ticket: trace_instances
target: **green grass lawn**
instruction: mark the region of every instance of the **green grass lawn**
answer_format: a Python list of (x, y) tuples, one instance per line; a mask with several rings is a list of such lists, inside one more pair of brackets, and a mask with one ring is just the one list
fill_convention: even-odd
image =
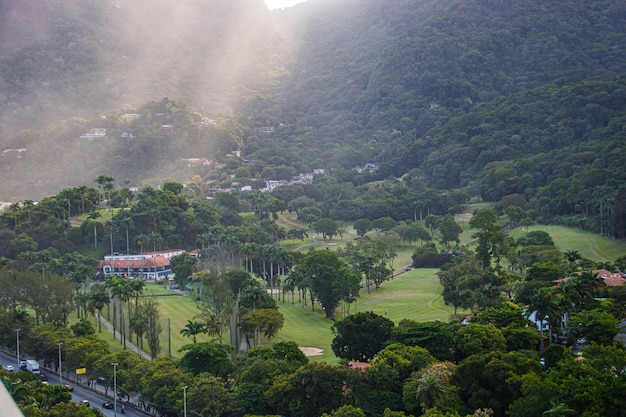
[[(441, 320), (446, 322), (452, 317), (453, 308), (444, 304), (436, 269), (419, 269), (410, 271), (382, 284), (379, 289), (372, 289), (370, 293), (364, 288), (356, 302), (349, 306), (345, 314), (371, 311), (389, 318), (396, 323), (405, 318), (417, 321)], [(332, 334), (331, 330), (332, 322), (326, 319), (317, 305), (313, 312), (309, 300), (305, 306), (296, 298), (293, 304), (288, 293), (285, 302), (279, 301), (278, 306), (285, 319), (284, 327), (278, 333), (277, 340), (294, 340), (301, 346), (309, 346), (323, 349), (323, 355), (310, 358), (315, 361), (338, 362), (331, 349)], [(177, 294), (161, 285), (151, 283), (146, 286), (144, 294), (158, 299), (163, 331), (161, 338), (161, 356), (168, 356), (168, 318), (170, 325), (171, 351), (173, 356), (180, 357), (179, 348), (192, 341), (179, 333), (188, 320), (192, 320), (200, 313), (193, 298)], [(597, 261), (611, 261), (626, 253), (626, 242), (615, 241), (576, 229), (559, 226), (536, 225), (529, 230), (544, 230), (551, 235), (560, 251), (577, 250), (585, 257)], [(336, 249), (357, 236), (351, 227), (341, 240), (337, 237), (331, 241), (312, 243), (310, 238), (304, 241), (284, 241), (283, 245), (287, 250), (328, 247)], [(411, 263), (411, 256), (416, 245), (403, 245), (398, 250), (398, 255), (394, 261), (394, 267), (399, 268)], [(468, 224), (471, 214), (467, 212), (456, 216), (457, 221), (462, 225), (464, 230), (460, 237), (461, 242), (469, 241), (474, 230), (469, 229)], [(286, 228), (302, 227), (294, 215), (281, 215), (278, 222)], [(113, 341), (111, 334), (103, 334), (113, 350), (121, 349), (120, 341)], [(526, 230), (516, 229), (510, 233), (515, 238), (525, 234)], [(198, 335), (198, 341), (209, 341), (208, 335)], [(225, 333), (223, 341), (228, 344), (229, 336)]]
[(519, 228), (514, 229), (509, 235), (514, 238), (519, 238), (529, 231), (543, 230), (550, 235), (559, 251), (564, 252), (570, 250), (576, 250), (584, 257), (596, 261), (613, 261), (617, 258), (626, 254), (626, 242), (609, 239), (596, 234), (569, 227), (554, 225), (535, 225), (526, 230)]
[[(452, 314), (452, 308), (444, 305), (441, 295), (441, 288), (434, 269), (420, 269), (407, 272), (383, 284), (378, 290), (373, 289), (369, 295), (366, 289), (362, 289), (360, 297), (344, 312), (350, 314), (360, 311), (373, 311), (378, 314), (384, 315), (396, 323), (405, 318), (419, 321), (434, 320), (448, 321)], [(331, 330), (332, 322), (326, 319), (318, 304), (313, 312), (309, 300), (304, 307), (296, 296), (292, 305), (289, 292), (284, 301), (278, 301), (279, 310), (285, 317), (285, 325), (278, 333), (277, 340), (295, 340), (299, 345), (321, 348), (325, 354), (310, 358), (316, 361), (325, 361), (334, 363), (338, 361), (331, 349), (332, 334)], [(146, 289), (145, 296), (154, 296), (158, 301), (163, 331), (161, 335), (161, 356), (168, 356), (168, 318), (170, 323), (171, 350), (174, 357), (181, 357), (179, 350), (185, 344), (191, 343), (191, 339), (183, 337), (180, 332), (188, 320), (192, 320), (199, 312), (195, 302), (191, 297), (176, 295), (172, 291), (155, 284), (149, 284)], [(122, 349), (120, 342), (113, 339), (111, 334), (102, 332), (101, 337), (108, 342), (112, 352)], [(198, 341), (210, 341), (207, 335), (198, 335)], [(222, 340), (227, 343), (229, 338), (227, 333)], [(143, 350), (147, 350), (145, 340)], [(104, 316), (108, 317), (104, 308)]]
[[(184, 337), (180, 334), (180, 330), (184, 327), (188, 320), (193, 320), (200, 314), (195, 302), (191, 297), (182, 295), (154, 283), (148, 283), (144, 292), (144, 297), (153, 297), (157, 300), (159, 307), (160, 320), (163, 331), (160, 336), (160, 342), (161, 350), (160, 357), (168, 356), (171, 340), (171, 354), (175, 357), (179, 357), (182, 355), (177, 351), (186, 344), (192, 343), (192, 339)], [(204, 342), (210, 340), (208, 336), (204, 335), (197, 335), (198, 342)], [(110, 348), (117, 349), (120, 344), (119, 340), (110, 344)], [(103, 318), (111, 321), (107, 313), (107, 307), (103, 311)], [(146, 340), (144, 339), (144, 351), (149, 352)], [(133, 340), (128, 339), (126, 340), (136, 344), (136, 338), (133, 336)], [(110, 333), (103, 338), (113, 340)], [(92, 321), (97, 329), (97, 320)], [(226, 335), (224, 341), (228, 340)], [(168, 320), (169, 322), (169, 333), (168, 330)], [(127, 311), (126, 305), (124, 310)]]
[[(420, 269), (410, 271), (382, 284), (378, 290), (372, 289), (370, 293), (364, 288), (356, 302), (349, 306), (348, 314), (371, 311), (384, 316), (397, 323), (404, 318), (419, 321), (426, 321), (435, 320), (448, 321), (452, 316), (454, 308), (444, 305), (441, 293), (441, 287), (435, 274), (437, 269)], [(291, 298), (287, 299), (285, 304), (279, 302), (279, 309), (285, 318), (285, 324), (278, 335), (278, 340), (294, 340), (300, 345), (320, 348), (324, 350), (324, 355), (310, 358), (315, 361), (325, 361), (333, 363), (338, 361), (331, 349), (331, 343), (333, 336), (331, 330), (332, 322), (326, 319), (318, 306), (313, 313), (309, 301), (305, 307), (298, 300), (296, 295), (295, 304), (291, 304)]]

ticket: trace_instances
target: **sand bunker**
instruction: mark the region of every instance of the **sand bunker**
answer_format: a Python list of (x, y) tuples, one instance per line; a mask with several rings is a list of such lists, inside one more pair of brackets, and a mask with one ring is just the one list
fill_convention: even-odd
[(307, 357), (314, 356), (318, 356), (323, 354), (325, 350), (313, 347), (306, 347), (300, 346), (299, 348)]

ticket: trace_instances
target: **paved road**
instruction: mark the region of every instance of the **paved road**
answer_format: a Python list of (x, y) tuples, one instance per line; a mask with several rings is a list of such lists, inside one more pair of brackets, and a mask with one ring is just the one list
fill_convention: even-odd
[[(116, 411), (102, 408), (102, 404), (106, 400), (113, 402), (112, 395), (111, 398), (107, 398), (102, 394), (77, 384), (63, 377), (63, 383), (68, 383), (74, 386), (72, 397), (74, 401), (78, 402), (85, 400), (89, 401), (91, 407), (96, 407), (102, 411), (106, 417), (123, 416), (121, 415), (132, 417), (146, 417), (146, 413), (136, 410), (129, 406), (126, 406), (126, 411), (123, 415), (120, 408), (121, 404), (118, 401), (118, 408)], [(0, 352), (0, 364), (5, 370), (7, 365), (11, 365), (16, 369), (18, 369), (15, 356), (8, 354), (4, 352)], [(42, 370), (44, 374), (48, 376), (48, 384), (59, 384), (59, 377), (58, 373), (51, 372), (46, 370)]]

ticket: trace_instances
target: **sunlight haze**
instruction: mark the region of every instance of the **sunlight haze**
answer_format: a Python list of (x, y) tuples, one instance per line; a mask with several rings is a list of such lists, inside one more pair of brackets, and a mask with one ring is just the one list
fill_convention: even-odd
[(293, 6), (299, 3), (305, 2), (307, 0), (265, 0), (265, 3), (270, 10), (277, 9), (281, 9)]

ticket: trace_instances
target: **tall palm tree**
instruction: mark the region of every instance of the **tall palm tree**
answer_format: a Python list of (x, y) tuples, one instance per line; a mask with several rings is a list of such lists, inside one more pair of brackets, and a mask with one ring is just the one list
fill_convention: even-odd
[(109, 289), (110, 288), (113, 308), (113, 338), (116, 339), (115, 332), (117, 325), (117, 308), (119, 303), (119, 310), (120, 320), (119, 325), (120, 341), (125, 347), (124, 314), (123, 303), (124, 299), (128, 299), (128, 286), (126, 281), (122, 278), (116, 276), (108, 279), (106, 284)]
[(94, 284), (91, 288), (89, 296), (89, 303), (94, 309), (98, 311), (98, 323), (99, 331), (101, 334), (101, 318), (102, 310), (104, 306), (110, 304), (110, 299), (106, 291), (106, 288), (99, 284)]
[[(146, 284), (143, 280), (135, 278), (134, 280), (128, 281), (128, 285), (130, 289), (130, 296), (134, 297), (135, 311), (135, 315), (139, 314), (138, 313), (139, 305), (139, 296), (142, 294)], [(129, 325), (131, 321), (132, 321), (131, 308), (132, 303), (128, 303), (128, 315)], [(133, 338), (132, 337), (132, 333), (133, 327), (129, 326), (129, 337)]]
[(97, 240), (98, 242), (97, 233), (97, 224), (96, 219), (101, 216), (99, 211), (98, 210), (94, 210), (92, 211), (91, 211), (87, 217), (89, 218), (87, 219), (93, 220), (94, 236), (94, 248), (97, 248)]
[(18, 222), (18, 213), (20, 209), (20, 204), (19, 202), (15, 202), (15, 203), (10, 204), (9, 209), (13, 214), (15, 227), (17, 228)]
[(141, 353), (143, 350), (143, 334), (147, 331), (148, 323), (147, 317), (143, 313), (141, 305), (137, 305), (134, 316), (129, 320), (129, 327), (132, 328), (136, 335), (137, 339), (137, 344), (139, 348), (139, 354), (141, 357)]
[(122, 282), (119, 295), (120, 305), (120, 319), (121, 317), (120, 325), (123, 348), (126, 349), (126, 321), (124, 313), (124, 303), (128, 303), (131, 298), (132, 293), (132, 289), (128, 281), (122, 278)]
[(33, 206), (34, 208), (34, 204), (33, 200), (27, 199), (25, 200), (23, 200), (22, 203), (23, 208), (27, 210), (28, 218), (28, 222), (31, 223), (31, 213)]
[(185, 326), (180, 330), (180, 334), (186, 337), (192, 337), (194, 345), (197, 341), (196, 339), (198, 334), (206, 333), (206, 326), (203, 322), (188, 320)]
[(558, 301), (553, 294), (553, 287), (544, 287), (542, 288), (538, 288), (533, 294), (527, 310), (527, 314), (535, 313), (535, 317), (539, 324), (541, 336), (540, 351), (543, 351), (543, 331), (545, 322), (549, 323), (549, 340), (551, 340), (551, 328), (550, 324), (554, 322), (560, 315), (560, 310), (558, 305)]

